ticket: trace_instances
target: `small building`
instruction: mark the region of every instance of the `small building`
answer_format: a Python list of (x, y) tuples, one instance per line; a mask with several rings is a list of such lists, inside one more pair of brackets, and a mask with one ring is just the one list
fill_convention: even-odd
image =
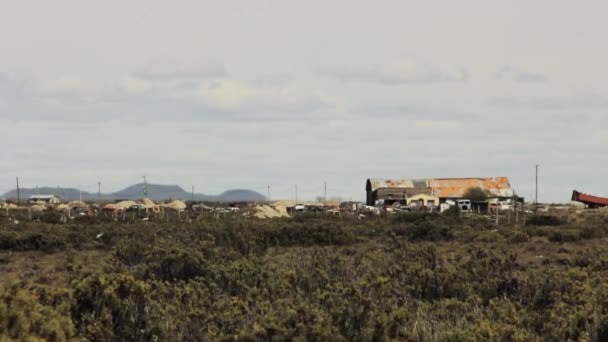
[(55, 195), (33, 195), (28, 198), (28, 203), (31, 204), (60, 204), (61, 202), (61, 198)]
[(486, 190), (494, 201), (506, 200), (514, 196), (515, 194), (507, 177), (496, 177), (494, 178), (453, 178), (419, 179), (410, 180), (404, 179), (399, 180), (383, 179), (369, 179), (366, 181), (367, 205), (375, 205), (379, 200), (389, 205), (397, 202), (408, 204), (414, 201), (418, 201), (422, 200), (427, 205), (433, 204), (438, 205), (449, 200), (457, 200), (462, 199), (467, 190), (471, 188), (480, 188)]

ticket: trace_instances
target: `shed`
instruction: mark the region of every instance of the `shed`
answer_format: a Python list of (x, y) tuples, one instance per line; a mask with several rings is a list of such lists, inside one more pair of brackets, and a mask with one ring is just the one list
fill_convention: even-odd
[(61, 203), (61, 199), (58, 196), (54, 195), (33, 195), (28, 198), (28, 203), (31, 204), (57, 204)]
[(506, 199), (514, 196), (514, 192), (507, 177), (484, 178), (474, 177), (472, 178), (448, 178), (426, 179), (400, 179), (396, 180), (388, 179), (368, 179), (366, 183), (367, 201), (367, 205), (375, 205), (377, 201), (381, 200), (388, 204), (396, 202), (409, 202), (408, 199), (415, 196), (425, 195), (430, 197), (425, 199), (437, 198), (440, 203), (450, 199), (461, 199), (468, 189), (478, 187), (482, 189), (487, 190), (491, 197), (502, 199)]

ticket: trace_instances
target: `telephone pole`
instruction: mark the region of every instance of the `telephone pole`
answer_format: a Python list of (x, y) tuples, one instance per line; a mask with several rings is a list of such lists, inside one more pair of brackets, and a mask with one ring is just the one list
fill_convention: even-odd
[(16, 177), (16, 183), (17, 199), (17, 204), (19, 207), (20, 203), (20, 192), (19, 181), (19, 177)]
[(538, 172), (540, 164), (536, 164), (535, 167), (535, 202), (535, 206), (538, 207)]
[(98, 181), (98, 200), (101, 200), (101, 183), (102, 182)]
[(144, 180), (143, 189), (143, 195), (144, 197), (148, 197), (147, 185), (147, 181), (146, 176), (143, 176), (143, 182)]
[(294, 204), (299, 204), (297, 203), (298, 201), (298, 186), (296, 183), (295, 188), (295, 201), (296, 203)]
[(267, 188), (267, 201), (270, 205), (271, 200), (270, 199), (270, 185), (268, 185)]
[(194, 191), (195, 187), (193, 185), (192, 188), (192, 196), (191, 194), (192, 197), (191, 199), (193, 203), (194, 201)]
[(328, 201), (327, 200), (327, 182), (324, 182), (324, 202)]

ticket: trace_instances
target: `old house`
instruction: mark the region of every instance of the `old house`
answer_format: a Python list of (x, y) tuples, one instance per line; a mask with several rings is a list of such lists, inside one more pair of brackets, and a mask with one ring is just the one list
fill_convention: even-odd
[(438, 205), (449, 200), (455, 200), (462, 199), (466, 191), (470, 188), (480, 188), (488, 191), (490, 198), (496, 201), (511, 198), (514, 194), (509, 181), (508, 177), (497, 177), (493, 178), (448, 178), (426, 179), (407, 180), (373, 179), (368, 179), (366, 183), (367, 201), (367, 205), (375, 205), (378, 201), (382, 201), (386, 204), (391, 204), (397, 202), (408, 204), (414, 201), (419, 204), (423, 203), (426, 205)]

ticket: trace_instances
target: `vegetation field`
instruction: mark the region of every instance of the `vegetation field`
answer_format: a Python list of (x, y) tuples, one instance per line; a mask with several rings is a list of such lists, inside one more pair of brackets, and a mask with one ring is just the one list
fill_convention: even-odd
[(493, 219), (481, 215), (459, 216), (408, 213), (400, 215), (359, 220), (353, 217), (314, 216), (261, 220), (238, 217), (213, 218), (190, 223), (152, 222), (91, 222), (84, 220), (63, 224), (2, 221), (0, 231), (0, 340), (185, 341), (524, 341), (608, 341), (608, 216), (588, 215), (570, 224), (555, 216), (530, 217), (526, 226), (495, 226)]

